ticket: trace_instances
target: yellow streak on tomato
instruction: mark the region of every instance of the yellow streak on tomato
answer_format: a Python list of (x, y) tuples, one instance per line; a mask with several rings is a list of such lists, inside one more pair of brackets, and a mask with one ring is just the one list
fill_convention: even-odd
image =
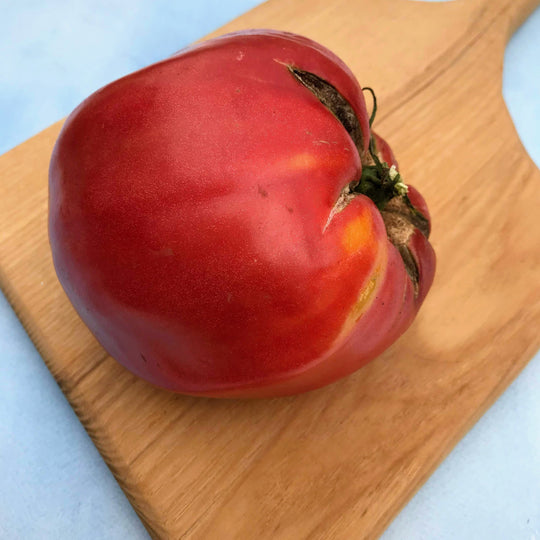
[(382, 268), (379, 264), (373, 272), (369, 280), (361, 290), (355, 302), (351, 308), (347, 316), (335, 341), (335, 346), (339, 346), (343, 340), (347, 338), (361, 317), (369, 310), (377, 296), (378, 291), (382, 282), (381, 275)]
[(362, 290), (351, 310), (349, 314), (348, 319), (356, 322), (361, 316), (364, 312), (366, 307), (369, 305), (376, 288), (377, 280), (378, 282), (379, 269), (377, 269), (369, 281), (366, 285)]
[(348, 223), (345, 227), (342, 238), (342, 246), (349, 255), (356, 252), (363, 248), (369, 248), (373, 246), (373, 235), (374, 233), (372, 220), (370, 214), (364, 211), (361, 215), (356, 217)]

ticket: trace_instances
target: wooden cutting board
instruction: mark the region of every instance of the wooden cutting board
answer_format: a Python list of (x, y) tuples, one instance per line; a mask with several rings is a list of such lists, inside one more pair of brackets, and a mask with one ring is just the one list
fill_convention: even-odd
[(392, 143), (406, 180), (422, 189), (433, 214), (433, 243), (438, 256), (438, 271), (433, 289), (413, 326), (387, 353), (354, 375), (327, 388), (291, 398), (243, 402), (189, 398), (159, 390), (134, 377), (106, 355), (75, 314), (55, 278), (47, 241), (47, 170), (50, 153), (62, 123), (54, 125), (0, 158), (0, 284), (81, 420), (152, 535), (157, 538), (228, 539), (376, 538), (455, 444), (508, 385), (540, 346), (540, 173), (524, 151), (501, 96), (502, 55), (509, 36), (538, 2), (529, 0), (476, 0), (437, 4), (391, 0), (271, 0), (219, 30), (216, 34), (247, 27), (270, 27), (303, 33), (336, 51), (356, 73), (361, 84), (375, 87), (379, 98), (378, 131)]

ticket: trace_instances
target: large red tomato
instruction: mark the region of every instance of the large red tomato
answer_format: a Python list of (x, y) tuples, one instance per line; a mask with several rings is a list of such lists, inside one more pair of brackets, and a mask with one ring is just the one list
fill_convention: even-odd
[(432, 282), (436, 259), (428, 241), (429, 226), (427, 206), (418, 192), (402, 183), (390, 147), (372, 132), (362, 92), (353, 74), (335, 55), (317, 43), (297, 35), (273, 31), (248, 31), (225, 36), (190, 47), (173, 57), (113, 82), (86, 99), (68, 118), (54, 149), (50, 167), (50, 241), (58, 278), (80, 316), (108, 352), (132, 372), (161, 387), (192, 395), (253, 397), (292, 394), (321, 386), (356, 370), (387, 348), (410, 325)]

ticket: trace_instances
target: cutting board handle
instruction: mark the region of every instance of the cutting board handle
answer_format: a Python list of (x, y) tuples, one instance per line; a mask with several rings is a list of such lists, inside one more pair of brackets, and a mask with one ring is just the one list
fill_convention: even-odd
[(540, 0), (475, 0), (477, 4), (481, 5), (485, 10), (486, 13), (498, 13), (501, 11), (507, 11), (508, 31), (507, 40), (517, 30), (540, 4)]

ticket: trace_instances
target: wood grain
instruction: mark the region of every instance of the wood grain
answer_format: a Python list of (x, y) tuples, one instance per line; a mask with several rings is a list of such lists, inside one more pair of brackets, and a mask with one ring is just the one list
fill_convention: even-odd
[(501, 96), (502, 55), (509, 36), (533, 8), (537, 1), (485, 0), (438, 3), (355, 0), (271, 0), (220, 29), (216, 34), (247, 27), (271, 27), (299, 32), (325, 44), (346, 61), (364, 85), (375, 87), (379, 98), (378, 130), (394, 146), (405, 180), (422, 189), (433, 214), (433, 242), (439, 261), (435, 285), (412, 328), (384, 355), (354, 375), (327, 388), (291, 398), (245, 402), (196, 399), (163, 392), (135, 378), (107, 356), (75, 314), (55, 278), (48, 246), (46, 228), (48, 159), (61, 125), (57, 123), (0, 158), (0, 284), (47, 364), (152, 535), (157, 538), (228, 539), (375, 538), (456, 443), (520, 371), (540, 346), (540, 174), (523, 149)]

